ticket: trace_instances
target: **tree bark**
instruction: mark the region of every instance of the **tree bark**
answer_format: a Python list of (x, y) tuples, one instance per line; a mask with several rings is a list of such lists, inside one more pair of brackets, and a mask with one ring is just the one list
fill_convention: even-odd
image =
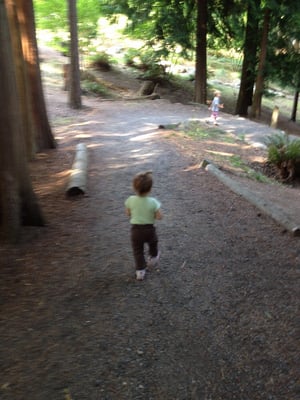
[(299, 90), (296, 90), (294, 96), (293, 107), (291, 117), (291, 121), (296, 122), (297, 109), (298, 105), (299, 94)]
[(18, 5), (17, 9), (18, 13), (18, 18), (22, 34), (22, 44), (23, 54), (26, 64), (27, 75), (29, 83), (31, 108), (32, 108), (34, 124), (34, 140), (36, 145), (37, 151), (44, 149), (55, 148), (56, 146), (55, 140), (51, 130), (48, 118), (43, 90), (42, 84), (38, 50), (35, 25), (33, 4), (32, 0), (18, 0)]
[(258, 24), (257, 9), (260, 3), (260, 2), (256, 0), (256, 4), (249, 1), (247, 16), (247, 21), (244, 45), (244, 57), (243, 61), (239, 93), (236, 106), (235, 113), (242, 116), (248, 116), (248, 108), (252, 103), (253, 91), (255, 80), (255, 68), (257, 61), (256, 59), (258, 43), (257, 36), (258, 28)]
[(207, 0), (197, 0), (197, 26), (196, 49), (196, 56), (195, 89), (195, 102), (203, 104), (206, 104), (207, 98)]
[(0, 132), (0, 210), (1, 226), (4, 237), (14, 242), (18, 239), (21, 223), (40, 226), (44, 224), (44, 220), (35, 195), (33, 191), (28, 168), (24, 137), (24, 127), (23, 114), (21, 110), (20, 97), (17, 84), (15, 60), (13, 55), (7, 8), (8, 3), (0, 2), (0, 59)]
[(253, 98), (253, 102), (251, 112), (251, 116), (255, 118), (259, 118), (261, 114), (261, 105), (264, 88), (264, 82), (265, 68), (267, 53), (267, 46), (269, 29), (271, 10), (267, 8), (265, 9), (264, 18), (263, 29), (261, 43), (261, 47), (257, 75), (255, 88), (255, 92)]
[(71, 57), (70, 76), (69, 99), (69, 104), (71, 108), (78, 109), (82, 108), (81, 98), (80, 75), (78, 45), (77, 17), (76, 0), (68, 0), (69, 10), (69, 19), (71, 42), (71, 47), (70, 51)]
[(17, 88), (19, 96), (20, 110), (22, 114), (23, 129), (26, 147), (26, 151), (28, 159), (33, 159), (36, 152), (36, 147), (34, 139), (34, 132), (33, 115), (31, 106), (29, 82), (28, 83), (27, 77), (26, 64), (23, 57), (21, 34), (17, 9), (15, 0), (6, 0), (6, 6), (8, 17), (11, 41), (12, 41), (12, 47), (15, 69)]

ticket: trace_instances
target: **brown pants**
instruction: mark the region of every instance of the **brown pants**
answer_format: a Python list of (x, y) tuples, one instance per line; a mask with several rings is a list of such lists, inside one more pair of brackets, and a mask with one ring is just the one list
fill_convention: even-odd
[(146, 268), (146, 262), (144, 254), (144, 245), (148, 243), (150, 257), (156, 257), (158, 253), (158, 240), (155, 227), (152, 225), (131, 225), (131, 241), (135, 263), (136, 270), (142, 270)]

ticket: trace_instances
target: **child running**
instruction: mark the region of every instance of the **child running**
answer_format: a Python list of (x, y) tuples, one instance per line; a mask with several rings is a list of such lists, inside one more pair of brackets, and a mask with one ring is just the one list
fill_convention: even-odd
[(212, 101), (209, 109), (211, 110), (211, 118), (213, 121), (214, 125), (218, 125), (217, 121), (219, 113), (219, 108), (223, 108), (225, 106), (222, 104), (220, 104), (220, 100), (221, 92), (217, 91), (216, 91), (214, 95), (214, 97)]
[[(131, 241), (135, 264), (137, 280), (143, 280), (146, 272), (146, 267), (155, 267), (158, 263), (160, 254), (158, 250), (158, 238), (156, 233), (156, 229), (154, 225), (155, 220), (159, 220), (162, 219), (162, 214), (160, 208), (161, 205), (159, 201), (153, 197), (149, 196), (153, 184), (152, 173), (149, 172), (137, 174), (133, 180), (133, 188), (136, 194), (137, 195), (132, 195), (125, 200), (126, 214), (130, 217), (131, 229)], [(149, 249), (149, 257), (146, 263), (144, 252), (144, 245), (147, 244)]]

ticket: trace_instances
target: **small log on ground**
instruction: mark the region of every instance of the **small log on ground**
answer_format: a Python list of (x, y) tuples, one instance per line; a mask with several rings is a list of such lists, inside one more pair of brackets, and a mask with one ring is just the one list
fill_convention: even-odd
[(275, 129), (277, 129), (279, 116), (279, 107), (275, 106), (272, 113), (271, 122), (270, 126)]
[(300, 227), (295, 224), (286, 214), (283, 209), (275, 205), (271, 202), (267, 200), (260, 197), (237, 182), (232, 179), (220, 170), (214, 165), (210, 163), (205, 159), (202, 166), (208, 171), (213, 174), (222, 182), (231, 189), (235, 193), (242, 196), (266, 214), (268, 215), (284, 227), (294, 236), (300, 236)]
[(87, 169), (88, 159), (87, 148), (85, 144), (81, 143), (76, 146), (76, 152), (74, 160), (72, 167), (69, 181), (66, 192), (67, 196), (75, 196), (81, 194), (85, 194), (86, 190), (87, 178)]
[(174, 130), (179, 129), (182, 124), (179, 122), (180, 123), (168, 124), (160, 124), (158, 127), (158, 129), (163, 129)]
[(160, 99), (160, 95), (156, 93), (151, 93), (153, 94), (145, 96), (141, 96), (135, 97), (125, 98), (126, 101), (130, 101), (145, 100), (155, 100)]

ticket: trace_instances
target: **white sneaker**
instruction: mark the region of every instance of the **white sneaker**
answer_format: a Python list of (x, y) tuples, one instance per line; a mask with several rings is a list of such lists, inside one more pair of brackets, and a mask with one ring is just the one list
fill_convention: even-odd
[(156, 257), (149, 257), (147, 261), (147, 267), (149, 268), (153, 268), (157, 266), (159, 261), (160, 255), (160, 251), (158, 251), (158, 253)]
[(140, 281), (144, 279), (146, 271), (145, 269), (141, 270), (136, 270), (136, 279)]

